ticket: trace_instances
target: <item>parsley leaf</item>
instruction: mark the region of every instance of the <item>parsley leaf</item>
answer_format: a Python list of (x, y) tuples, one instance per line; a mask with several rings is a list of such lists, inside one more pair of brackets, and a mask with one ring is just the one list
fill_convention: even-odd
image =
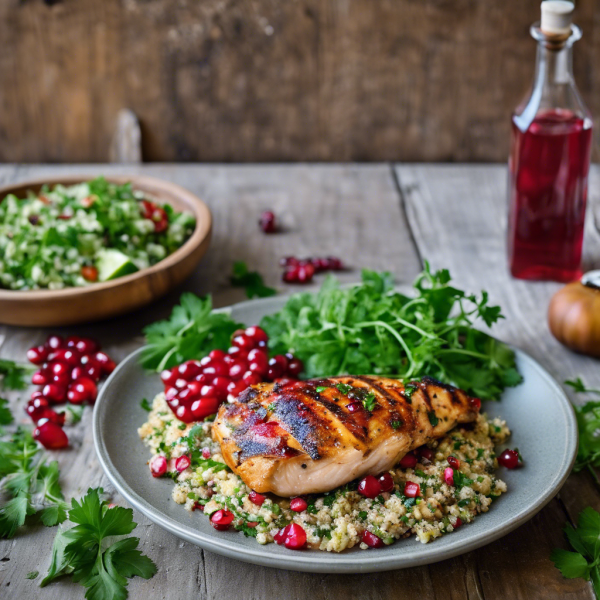
[(430, 424), (434, 427), (439, 423), (439, 419), (437, 417), (435, 411), (431, 411), (429, 412), (428, 413), (428, 417)]
[(403, 421), (401, 420), (393, 420), (391, 423), (392, 428), (396, 430), (403, 426)]
[(29, 376), (33, 371), (33, 368), (28, 365), (23, 365), (7, 359), (0, 359), (0, 387), (9, 390), (22, 390), (26, 388), (28, 384), (27, 380)]
[(241, 261), (236, 261), (233, 266), (233, 271), (230, 280), (233, 286), (245, 288), (246, 294), (248, 298), (260, 297), (269, 297), (277, 294), (277, 290), (269, 287), (265, 286), (262, 276), (257, 272), (250, 272), (245, 262)]
[(141, 408), (149, 412), (152, 410), (152, 407), (148, 400), (145, 398), (143, 398), (140, 402), (140, 404)]
[(316, 393), (321, 393), (327, 390), (328, 388), (325, 386), (320, 386), (316, 387)]
[(160, 371), (206, 354), (214, 349), (226, 350), (229, 346), (233, 332), (243, 326), (232, 320), (228, 313), (213, 310), (210, 296), (202, 298), (188, 292), (181, 295), (180, 304), (174, 307), (169, 319), (153, 323), (144, 329), (147, 345), (142, 351), (140, 361), (144, 368)]
[(8, 406), (8, 400), (0, 398), (0, 425), (10, 425), (14, 420), (13, 416)]
[(571, 546), (576, 552), (559, 549), (553, 550), (550, 558), (565, 578), (581, 578), (592, 582), (596, 597), (600, 597), (600, 569), (598, 565), (600, 558), (600, 514), (590, 507), (586, 507), (580, 514), (578, 520), (578, 525), (576, 529), (569, 523), (565, 526), (564, 531)]
[(331, 275), (327, 278), (317, 294), (301, 293), (292, 295), (282, 310), (261, 320), (261, 325), (269, 336), (269, 348), (275, 354), (292, 351), (304, 364), (306, 378), (324, 377), (354, 373), (366, 373), (411, 379), (425, 375), (451, 383), (482, 399), (497, 399), (506, 387), (517, 385), (522, 380), (516, 369), (515, 354), (509, 347), (476, 328), (477, 321), (488, 327), (503, 317), (499, 308), (489, 305), (488, 294), (471, 295), (451, 285), (448, 270), (433, 272), (427, 263), (424, 270), (414, 283), (415, 297), (410, 297), (395, 291), (389, 274), (363, 270), (361, 284), (343, 289)]
[(136, 576), (148, 579), (156, 573), (156, 567), (152, 561), (138, 550), (139, 538), (131, 537), (118, 540), (107, 546), (103, 543), (106, 538), (117, 536), (125, 536), (132, 532), (136, 525), (133, 521), (133, 510), (120, 507), (108, 508), (107, 503), (99, 498), (104, 490), (90, 488), (85, 497), (78, 503), (74, 498), (67, 518), (76, 525), (68, 530), (59, 530), (54, 542), (51, 562), (48, 573), (39, 586), (44, 587), (58, 577), (71, 574), (74, 580), (87, 588), (85, 596), (88, 600), (124, 600), (127, 596), (127, 579)]
[(364, 407), (367, 411), (372, 412), (377, 404), (376, 401), (375, 395), (372, 393), (368, 393), (362, 401)]
[(0, 490), (12, 498), (0, 506), (0, 538), (12, 538), (19, 528), (25, 524), (27, 517), (35, 514), (45, 526), (54, 526), (66, 519), (66, 507), (59, 483), (58, 463), (54, 460), (48, 464), (44, 456), (40, 454), (40, 448), (28, 432), (18, 429), (9, 440), (0, 441), (0, 478), (2, 482)]
[(346, 395), (352, 390), (352, 386), (347, 384), (341, 383), (340, 383), (335, 386), (341, 394)]

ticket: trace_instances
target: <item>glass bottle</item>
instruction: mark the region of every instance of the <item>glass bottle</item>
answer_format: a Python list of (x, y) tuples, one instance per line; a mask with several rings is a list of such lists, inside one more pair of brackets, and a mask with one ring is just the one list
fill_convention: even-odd
[[(512, 132), (509, 162), (509, 197), (508, 250), (510, 270), (513, 276), (522, 279), (568, 282), (582, 277), (581, 263), (592, 134), (592, 119), (575, 85), (572, 70), (572, 44), (581, 38), (581, 30), (571, 23), (572, 2), (554, 1), (542, 2), (542, 22), (533, 24), (530, 31), (532, 36), (538, 43), (536, 68), (533, 88), (528, 96), (517, 108), (512, 117)], [(544, 27), (544, 5), (571, 6), (570, 13), (559, 15), (559, 27)]]

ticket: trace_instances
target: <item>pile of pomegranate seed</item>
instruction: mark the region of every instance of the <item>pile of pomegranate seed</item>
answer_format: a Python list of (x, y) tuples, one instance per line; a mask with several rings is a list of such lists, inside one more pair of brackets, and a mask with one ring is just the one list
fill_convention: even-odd
[(259, 226), (264, 233), (274, 233), (276, 230), (276, 223), (275, 214), (271, 211), (265, 211), (261, 213), (259, 222)]
[(521, 466), (520, 458), (518, 450), (505, 449), (498, 457), (498, 463), (502, 466), (509, 469), (514, 469)]
[(276, 543), (280, 545), (285, 545), (286, 548), (291, 549), (302, 549), (306, 544), (307, 538), (306, 533), (302, 526), (295, 523), (291, 523), (277, 532), (273, 537)]
[(394, 486), (394, 482), (390, 474), (387, 472), (378, 477), (378, 478), (372, 475), (368, 475), (359, 482), (358, 487), (358, 492), (366, 498), (374, 498), (383, 492), (388, 492), (392, 490)]
[(105, 353), (100, 351), (100, 344), (93, 339), (71, 336), (65, 339), (57, 335), (50, 335), (44, 345), (32, 347), (27, 352), (27, 357), (30, 362), (41, 367), (32, 377), (32, 383), (41, 387), (33, 393), (25, 409), (37, 427), (33, 435), (45, 448), (52, 449), (65, 448), (68, 444), (68, 439), (62, 428), (65, 421), (65, 414), (54, 411), (50, 406), (68, 401), (73, 404), (94, 403), (96, 399), (98, 381), (112, 372), (116, 363)]
[(277, 355), (269, 359), (267, 345), (268, 337), (265, 331), (256, 325), (243, 330), (237, 330), (232, 337), (232, 345), (227, 352), (220, 350), (214, 350), (200, 360), (190, 360), (171, 369), (164, 370), (161, 374), (167, 402), (177, 418), (186, 423), (202, 420), (216, 412), (220, 404), (226, 400), (233, 401), (248, 387), (266, 381), (277, 381), (285, 379), (297, 379), (303, 369), (303, 363), (291, 354)]
[(280, 264), (285, 269), (282, 278), (285, 283), (308, 283), (312, 281), (314, 275), (326, 271), (338, 271), (343, 270), (344, 266), (339, 258), (332, 257), (322, 258), (312, 258), (300, 259), (291, 256), (281, 259)]

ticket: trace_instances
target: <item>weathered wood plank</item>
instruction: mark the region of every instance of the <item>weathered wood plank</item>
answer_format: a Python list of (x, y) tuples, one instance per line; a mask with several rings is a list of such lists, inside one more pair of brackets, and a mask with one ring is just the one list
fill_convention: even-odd
[[(243, 293), (230, 287), (228, 279), (233, 259), (242, 259), (265, 275), (267, 283), (288, 289), (280, 281), (279, 257), (289, 254), (340, 254), (354, 269), (341, 275), (347, 281), (358, 279), (360, 266), (390, 270), (402, 281), (410, 281), (420, 268), (407, 228), (390, 168), (385, 165), (363, 166), (285, 166), (279, 167), (171, 166), (80, 165), (76, 167), (32, 166), (0, 166), (0, 184), (30, 178), (77, 172), (88, 174), (143, 173), (179, 182), (206, 200), (215, 215), (213, 244), (196, 272), (183, 287), (199, 293), (214, 292), (219, 305), (242, 299)], [(283, 589), (290, 598), (348, 598), (360, 583), (366, 597), (410, 598), (418, 594), (425, 599), (434, 597), (427, 568), (361, 577), (327, 577), (267, 569), (225, 559), (177, 539), (136, 513), (141, 548), (159, 564), (159, 573), (149, 582), (135, 579), (130, 583), (131, 598), (235, 598), (280, 599)], [(27, 572), (46, 570), (55, 530), (38, 528), (21, 533), (14, 541), (0, 541), (0, 591), (1, 598), (23, 598), (66, 599), (83, 597), (81, 588), (61, 581), (40, 592), (35, 582), (24, 579)], [(119, 504), (123, 502), (102, 473), (95, 456), (91, 434), (91, 414), (88, 410), (81, 424), (68, 431), (74, 448), (58, 454), (66, 497), (79, 496), (90, 486), (103, 485)], [(81, 328), (64, 330), (101, 338), (108, 352), (121, 359), (142, 342), (139, 336), (142, 326), (167, 313), (178, 297), (180, 290), (152, 307), (123, 318)], [(47, 332), (0, 326), (0, 356), (23, 357), (26, 348), (43, 340)], [(285, 233), (267, 236), (258, 231), (257, 218), (263, 208), (273, 208), (285, 227)], [(25, 399), (10, 395), (15, 414), (26, 423), (22, 410)]]
[[(560, 288), (560, 284), (517, 281), (510, 277), (506, 263), (504, 234), (506, 219), (506, 170), (504, 166), (397, 166), (396, 171), (408, 218), (421, 256), (429, 260), (434, 268), (449, 268), (458, 286), (473, 290), (488, 289), (492, 302), (500, 304), (506, 317), (495, 329), (497, 336), (522, 348), (536, 358), (560, 381), (581, 374), (589, 384), (597, 387), (600, 383), (600, 371), (597, 360), (576, 355), (562, 347), (550, 334), (546, 322), (546, 307), (553, 292)], [(589, 479), (581, 475), (569, 479), (561, 494), (565, 500), (564, 505), (555, 499), (536, 518), (509, 536), (476, 553), (475, 558), (477, 571), (488, 573), (481, 580), (486, 598), (533, 597), (543, 589), (543, 598), (558, 597), (591, 598), (589, 587), (580, 581), (564, 580), (548, 559), (551, 548), (565, 543), (560, 534), (561, 523), (569, 517), (573, 519), (585, 504), (600, 508), (600, 494), (591, 485)], [(600, 237), (590, 218), (586, 232), (585, 253), (587, 266), (597, 263), (600, 252)], [(596, 187), (600, 172), (595, 168), (591, 175), (590, 198), (593, 210), (600, 200)]]
[[(0, 2), (0, 38), (11, 51), (0, 55), (0, 161), (106, 161), (119, 109), (130, 108), (141, 119), (145, 159), (154, 161), (435, 160), (506, 160), (510, 115), (532, 81), (536, 46), (527, 33), (530, 24), (539, 18), (539, 0), (506, 0), (502, 2), (415, 0), (301, 0), (281, 3), (270, 0), (137, 0), (13, 1)], [(578, 0), (576, 18), (585, 33), (575, 50), (576, 78), (594, 114), (599, 114), (598, 76), (593, 65), (598, 54), (600, 6), (593, 0)]]

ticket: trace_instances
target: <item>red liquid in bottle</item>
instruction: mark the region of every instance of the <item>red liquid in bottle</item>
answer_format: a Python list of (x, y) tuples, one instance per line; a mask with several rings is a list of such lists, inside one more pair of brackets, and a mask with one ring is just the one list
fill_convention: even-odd
[(510, 269), (513, 276), (522, 279), (552, 280), (566, 282), (581, 278), (581, 258), (583, 239), (592, 128), (588, 123), (568, 110), (551, 110), (538, 114), (525, 133), (518, 128), (513, 117), (511, 152), (509, 163), (510, 211), (508, 229), (508, 245)]

